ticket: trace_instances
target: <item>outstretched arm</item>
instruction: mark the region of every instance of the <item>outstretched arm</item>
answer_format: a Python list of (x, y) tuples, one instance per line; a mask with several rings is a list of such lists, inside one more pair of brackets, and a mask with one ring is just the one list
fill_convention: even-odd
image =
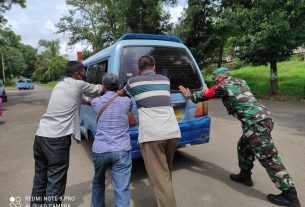
[(208, 89), (209, 88), (205, 88), (204, 90), (194, 93), (191, 93), (189, 89), (182, 86), (179, 86), (180, 91), (183, 95), (185, 97), (192, 100), (195, 104), (196, 103), (208, 100), (214, 98), (218, 98), (222, 96), (220, 93), (219, 86), (219, 84), (217, 84), (212, 87)]

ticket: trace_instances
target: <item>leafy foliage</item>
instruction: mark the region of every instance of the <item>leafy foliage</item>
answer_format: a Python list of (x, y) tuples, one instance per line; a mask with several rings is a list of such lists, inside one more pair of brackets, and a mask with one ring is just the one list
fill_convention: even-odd
[(304, 44), (305, 36), (305, 1), (279, 0), (239, 0), (235, 1), (229, 0), (224, 0), (223, 3), (228, 9), (228, 17), (237, 31), (235, 38), (232, 39), (236, 49), (236, 53), (240, 58), (240, 59), (257, 65), (270, 63), (271, 71), (271, 75), (270, 79), (271, 83), (271, 94), (275, 96), (278, 92), (277, 69), (277, 62), (290, 56), (295, 48)]
[(4, 54), (3, 55), (6, 74), (7, 77), (13, 76), (18, 74), (21, 75), (23, 74), (27, 67), (24, 58), (22, 54), (19, 50), (20, 49), (9, 46), (0, 46), (0, 53)]
[(58, 33), (69, 33), (69, 44), (71, 45), (84, 41), (90, 44), (95, 52), (108, 46), (125, 33), (134, 32), (161, 34), (165, 33), (172, 27), (169, 23), (170, 15), (164, 12), (162, 5), (164, 3), (175, 3), (175, 1), (155, 0), (68, 0), (67, 3), (71, 8), (68, 15), (62, 17), (57, 25)]
[(21, 39), (21, 37), (20, 36), (15, 34), (10, 28), (0, 28), (0, 45), (5, 45), (13, 47), (18, 47), (20, 43)]
[(36, 69), (33, 74), (33, 79), (36, 80), (44, 82), (55, 80), (56, 80), (65, 75), (65, 68), (67, 61), (68, 61), (66, 57), (62, 56), (59, 55), (60, 45), (60, 44), (59, 40), (49, 40), (41, 39), (40, 41), (39, 39), (39, 44), (44, 50), (38, 55), (37, 60), (35, 65)]
[(26, 4), (25, 6), (26, 0), (0, 0), (0, 26), (4, 25), (3, 24), (7, 22), (8, 21), (4, 18), (3, 14), (8, 10), (10, 10), (13, 4), (17, 4), (21, 6), (23, 8), (25, 8)]
[(191, 50), (196, 59), (199, 63), (201, 67), (206, 66), (212, 63), (222, 59), (223, 49), (227, 38), (226, 36), (228, 33), (226, 26), (223, 22), (221, 18), (221, 8), (218, 1), (206, 0), (188, 0), (188, 8), (185, 9), (179, 23), (175, 29), (175, 33), (183, 39), (185, 43)]
[[(20, 36), (15, 34), (13, 31), (8, 28), (0, 29), (0, 43), (1, 47), (0, 51), (3, 55), (5, 69), (7, 77), (14, 76), (20, 76), (30, 77), (34, 69), (34, 64), (36, 60), (36, 50), (32, 47), (28, 45), (25, 45), (20, 42), (21, 40)], [(1, 75), (2, 78), (2, 72)]]

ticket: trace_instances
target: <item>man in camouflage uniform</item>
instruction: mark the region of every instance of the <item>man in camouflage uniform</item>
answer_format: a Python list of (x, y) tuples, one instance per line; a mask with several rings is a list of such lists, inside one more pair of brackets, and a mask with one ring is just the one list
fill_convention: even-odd
[(281, 194), (277, 195), (268, 194), (268, 200), (272, 203), (283, 206), (300, 206), (296, 191), (292, 180), (282, 163), (281, 159), (271, 137), (271, 132), (273, 128), (273, 117), (266, 107), (257, 101), (251, 92), (249, 87), (245, 81), (240, 79), (229, 76), (229, 71), (225, 68), (217, 68), (213, 74), (213, 79), (218, 83), (209, 89), (208, 89), (192, 94), (189, 89), (182, 86), (179, 87), (181, 92), (185, 97), (190, 98), (195, 103), (213, 98), (222, 98), (223, 103), (230, 115), (232, 115), (241, 121), (243, 134), (238, 143), (238, 148), (237, 146), (239, 166), (241, 170), (239, 174), (231, 174), (230, 179), (248, 186), (252, 186), (251, 172), (256, 157), (267, 172), (272, 181), (282, 192)]

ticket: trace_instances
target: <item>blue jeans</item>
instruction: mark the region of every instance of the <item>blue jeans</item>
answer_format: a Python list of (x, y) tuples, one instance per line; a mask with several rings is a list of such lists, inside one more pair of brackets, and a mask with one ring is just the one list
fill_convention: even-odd
[(105, 207), (105, 174), (107, 169), (110, 168), (112, 176), (112, 183), (114, 188), (116, 207), (129, 207), (130, 203), (130, 192), (129, 185), (130, 181), (132, 164), (131, 155), (131, 151), (116, 151), (118, 152), (96, 153), (93, 152), (93, 161), (94, 165), (95, 173), (93, 180), (92, 195), (91, 207)]

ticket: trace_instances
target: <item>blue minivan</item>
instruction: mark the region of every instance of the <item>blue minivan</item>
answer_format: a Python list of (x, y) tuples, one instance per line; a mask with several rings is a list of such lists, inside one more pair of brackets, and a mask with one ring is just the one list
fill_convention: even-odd
[[(175, 114), (178, 121), (182, 136), (177, 147), (183, 147), (187, 145), (195, 145), (209, 142), (210, 134), (210, 118), (208, 114), (207, 102), (195, 104), (182, 96), (178, 89), (179, 85), (183, 85), (194, 91), (198, 91), (206, 87), (200, 70), (196, 62), (188, 48), (184, 45), (180, 38), (173, 36), (142, 34), (128, 34), (123, 36), (112, 45), (97, 53), (83, 61), (87, 71), (87, 82), (100, 85), (105, 74), (110, 73), (118, 75), (123, 86), (127, 83), (128, 79), (138, 75), (138, 59), (144, 55), (150, 55), (155, 58), (157, 73), (167, 76), (171, 82), (171, 99)], [(86, 105), (82, 105), (80, 115), (80, 123), (82, 136), (92, 143), (96, 132), (96, 116), (90, 106)], [(138, 135), (138, 117), (136, 105), (134, 99), (132, 99), (133, 106), (130, 114), (130, 127), (129, 132), (131, 140), (133, 158), (141, 157), (140, 147), (137, 139)]]

